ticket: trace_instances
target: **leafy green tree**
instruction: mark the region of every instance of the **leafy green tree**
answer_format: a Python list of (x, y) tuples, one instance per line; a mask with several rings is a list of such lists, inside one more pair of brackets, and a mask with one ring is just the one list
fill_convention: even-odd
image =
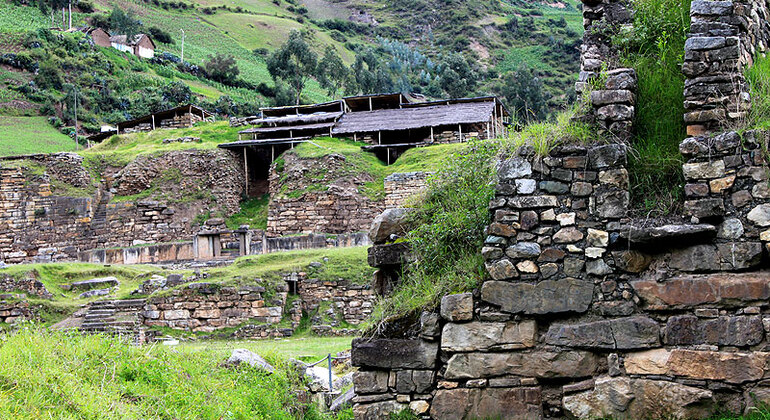
[(135, 35), (139, 33), (141, 29), (141, 24), (135, 16), (133, 10), (124, 11), (117, 7), (113, 9), (108, 18), (110, 28), (115, 34), (126, 35), (129, 40)]
[(443, 71), (441, 75), (441, 86), (448, 96), (457, 98), (467, 96), (476, 88), (479, 76), (476, 70), (468, 61), (465, 56), (459, 53), (455, 53), (446, 57), (443, 64)]
[(317, 74), (317, 78), (322, 88), (326, 89), (328, 94), (334, 98), (343, 86), (348, 80), (349, 76), (349, 70), (345, 65), (342, 60), (333, 47), (328, 46), (323, 57), (318, 64)]
[(544, 92), (542, 80), (526, 65), (522, 64), (516, 71), (507, 73), (504, 78), (504, 82), (502, 88), (502, 93), (505, 97), (509, 106), (518, 119), (528, 122), (545, 119), (548, 114), (547, 98)]
[(239, 69), (233, 56), (218, 53), (214, 56), (209, 56), (207, 61), (204, 64), (204, 68), (211, 79), (218, 81), (222, 83), (231, 85), (235, 83), (237, 77), (240, 73)]
[(267, 61), (268, 70), (276, 83), (280, 80), (285, 82), (294, 90), (295, 96), (295, 104), (299, 105), (302, 92), (308, 81), (316, 72), (318, 59), (317, 54), (313, 52), (301, 33), (298, 31), (292, 31), (287, 42), (272, 54)]

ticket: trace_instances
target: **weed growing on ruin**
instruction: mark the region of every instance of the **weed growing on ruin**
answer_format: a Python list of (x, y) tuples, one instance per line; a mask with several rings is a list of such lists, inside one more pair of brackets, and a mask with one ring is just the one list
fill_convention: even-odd
[(45, 331), (34, 328), (8, 334), (0, 345), (0, 418), (29, 419), (56, 418), (129, 419), (164, 418), (228, 419), (260, 418), (265, 419), (322, 419), (329, 418), (310, 405), (300, 402), (292, 390), (303, 387), (294, 369), (289, 368), (285, 361), (269, 351), (262, 355), (278, 369), (272, 375), (244, 366), (233, 368), (222, 366), (225, 357), (220, 353), (174, 351), (163, 346), (135, 347), (114, 337)]
[(684, 46), (689, 30), (690, 20), (689, 16), (690, 0), (636, 0), (634, 4), (635, 11), (633, 29), (613, 38), (613, 42), (621, 51), (623, 64), (636, 70), (638, 78), (636, 113), (634, 122), (635, 132), (629, 162), (632, 202), (636, 207), (648, 212), (667, 214), (676, 210), (681, 200), (683, 181), (681, 170), (682, 159), (677, 146), (687, 136), (683, 120), (684, 110), (684, 77), (680, 69), (683, 62)]
[(757, 129), (770, 129), (770, 57), (764, 56), (760, 56), (754, 62), (753, 66), (747, 69), (745, 73), (751, 97), (751, 108), (748, 119), (748, 126)]
[(591, 125), (573, 120), (574, 114), (579, 111), (577, 107), (571, 110), (557, 114), (555, 123), (539, 123), (527, 125), (519, 132), (511, 132), (505, 145), (504, 153), (509, 155), (519, 148), (526, 145), (534, 148), (536, 155), (545, 156), (556, 147), (563, 144), (583, 144), (603, 142)]
[(484, 241), (484, 231), (490, 220), (488, 204), (494, 193), (494, 170), (493, 159), (499, 152), (499, 142), (486, 141), (473, 143), (450, 156), (435, 174), (430, 178), (427, 192), (417, 208), (415, 225), (420, 226), (408, 234), (407, 238), (417, 259), (404, 274), (400, 287), (389, 297), (380, 301), (375, 308), (370, 322), (375, 328), (383, 321), (408, 315), (437, 305), (441, 297), (450, 293), (472, 290), (486, 274), (479, 251)]

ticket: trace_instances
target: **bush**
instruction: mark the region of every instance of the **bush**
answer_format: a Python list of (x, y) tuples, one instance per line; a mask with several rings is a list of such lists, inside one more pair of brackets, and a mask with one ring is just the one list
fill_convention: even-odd
[(165, 44), (175, 44), (170, 34), (162, 29), (154, 26), (148, 28), (148, 31), (152, 38), (155, 40)]
[(218, 53), (214, 56), (209, 56), (207, 61), (204, 63), (204, 67), (209, 77), (214, 80), (226, 84), (234, 84), (240, 72), (233, 56)]
[(377, 324), (389, 319), (410, 316), (426, 308), (435, 307), (443, 295), (470, 290), (478, 284), (486, 275), (480, 251), (485, 239), (484, 231), (490, 220), (488, 204), (494, 193), (494, 168), (492, 163), (501, 143), (493, 141), (477, 142), (447, 158), (446, 162), (428, 181), (429, 186), (423, 201), (418, 204), (414, 224), (420, 226), (408, 233), (407, 238), (417, 259), (404, 274), (401, 284), (390, 297), (381, 300), (372, 315), (372, 327), (379, 328)]
[(92, 13), (95, 11), (94, 7), (92, 3), (87, 1), (81, 1), (77, 2), (77, 4), (78, 10), (79, 8), (82, 13)]

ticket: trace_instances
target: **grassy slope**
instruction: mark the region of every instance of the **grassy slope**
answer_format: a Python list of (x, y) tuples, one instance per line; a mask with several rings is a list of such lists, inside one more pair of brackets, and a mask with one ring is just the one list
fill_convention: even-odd
[(40, 153), (49, 153), (65, 151), (73, 151), (77, 148), (73, 140), (60, 132), (48, 123), (46, 117), (20, 117), (2, 116), (0, 120), (0, 156)]
[(227, 355), (222, 351), (178, 351), (161, 346), (135, 347), (111, 337), (47, 332), (33, 329), (11, 334), (0, 345), (0, 418), (29, 419), (49, 418), (70, 419), (82, 418), (97, 419), (193, 418), (200, 419), (286, 419), (299, 418), (320, 419), (327, 418), (299, 402), (292, 390), (301, 386), (284, 359), (271, 352), (263, 354), (277, 369), (272, 376), (248, 367), (230, 368), (221, 365)]

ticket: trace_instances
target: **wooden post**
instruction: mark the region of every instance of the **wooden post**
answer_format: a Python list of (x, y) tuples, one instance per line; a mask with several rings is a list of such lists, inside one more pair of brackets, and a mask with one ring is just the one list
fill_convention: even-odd
[(241, 141), (242, 141), (242, 136), (240, 132), (238, 135), (238, 140)]
[(490, 121), (487, 121), (487, 125), (486, 123), (487, 129), (486, 127), (487, 135), (487, 139), (490, 139), (491, 132), (490, 131)]
[(243, 150), (244, 164), (245, 178), (246, 192), (246, 196), (248, 196), (249, 192), (249, 176), (247, 158), (247, 147), (244, 147)]
[(434, 139), (434, 128), (432, 125), (430, 128), (430, 136), (431, 142), (432, 144), (435, 140)]
[(156, 128), (155, 119), (155, 115), (153, 114), (151, 115), (152, 119), (152, 129), (155, 130)]
[(275, 154), (274, 145), (271, 145), (271, 165), (274, 162), (275, 158)]
[(390, 155), (389, 148), (386, 148), (387, 160), (387, 165), (390, 165)]
[(498, 131), (499, 129), (498, 125), (497, 112), (497, 107), (495, 103), (493, 115), (494, 135), (496, 137), (498, 137), (499, 133)]
[(458, 124), (459, 134), (459, 140), (462, 144), (463, 140), (462, 132), (462, 128), (461, 124)]
[(192, 105), (190, 105), (189, 108), (189, 112), (190, 118), (189, 116), (190, 122), (190, 127), (194, 126), (193, 125), (193, 118), (192, 109)]
[(369, 97), (369, 102), (370, 112), (373, 111), (372, 99), (373, 98)]
[(358, 142), (357, 141), (357, 133), (354, 133), (354, 141)]
[(381, 144), (381, 131), (378, 131), (378, 144)]

